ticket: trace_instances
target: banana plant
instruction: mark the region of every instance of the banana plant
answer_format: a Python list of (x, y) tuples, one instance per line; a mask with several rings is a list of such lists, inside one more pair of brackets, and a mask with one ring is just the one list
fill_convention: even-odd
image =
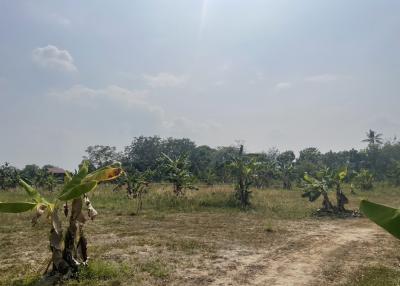
[(117, 185), (113, 191), (115, 191), (125, 186), (127, 191), (128, 198), (135, 198), (137, 202), (136, 214), (139, 214), (142, 209), (142, 205), (143, 205), (142, 201), (143, 195), (147, 193), (149, 188), (150, 180), (151, 177), (154, 176), (154, 172), (150, 170), (146, 170), (148, 171), (142, 172), (134, 171), (130, 173), (125, 173), (125, 175), (120, 177), (118, 180), (119, 181)]
[(184, 195), (184, 190), (189, 189), (196, 190), (197, 188), (193, 185), (194, 178), (189, 171), (189, 163), (187, 155), (181, 155), (175, 159), (170, 158), (170, 157), (162, 152), (162, 156), (159, 160), (161, 164), (161, 172), (165, 175), (167, 180), (173, 184), (174, 188), (174, 193), (178, 196)]
[[(347, 176), (348, 172), (346, 167), (343, 171), (335, 172), (332, 171), (328, 168), (326, 168), (321, 171), (317, 173), (317, 178), (313, 177), (306, 173), (305, 174), (303, 179), (305, 183), (304, 185), (305, 191), (302, 195), (302, 197), (307, 197), (310, 201), (314, 201), (318, 199), (322, 194), (323, 197), (323, 205), (322, 210), (332, 212), (346, 212), (344, 205), (348, 203), (348, 200), (344, 193), (342, 189), (342, 184)], [(332, 204), (329, 198), (328, 193), (333, 187), (336, 192), (336, 207)]]
[(236, 199), (240, 202), (241, 206), (244, 208), (250, 205), (250, 197), (251, 193), (250, 188), (254, 182), (256, 177), (256, 170), (259, 164), (253, 159), (248, 159), (244, 154), (243, 145), (241, 145), (239, 149), (239, 153), (232, 161), (228, 166), (230, 168), (232, 176), (236, 179), (235, 190), (235, 195)]
[(357, 173), (354, 179), (355, 186), (362, 191), (365, 191), (373, 189), (374, 185), (373, 186), (374, 178), (374, 177), (372, 173), (366, 169), (362, 169), (361, 171)]
[(302, 195), (302, 197), (304, 197), (308, 198), (310, 202), (314, 202), (315, 201), (322, 195), (323, 199), (322, 208), (322, 210), (327, 211), (333, 211), (334, 209), (333, 205), (330, 200), (328, 195), (329, 187), (329, 183), (326, 178), (323, 177), (319, 179), (313, 177), (306, 173), (305, 172), (303, 179), (305, 183), (304, 187), (305, 191)]
[(400, 240), (400, 209), (398, 209), (368, 201), (363, 199), (360, 204), (360, 211), (371, 220), (375, 223), (383, 228), (391, 234)]
[[(79, 171), (74, 175), (67, 174), (65, 178), (65, 182), (60, 192), (55, 199), (51, 202), (47, 200), (34, 188), (20, 178), (20, 184), (27, 193), (30, 199), (29, 201), (19, 202), (0, 202), (0, 212), (7, 213), (20, 213), (28, 211), (35, 211), (32, 221), (33, 226), (37, 224), (39, 219), (45, 214), (50, 224), (50, 249), (53, 254), (46, 270), (46, 273), (52, 263), (52, 274), (70, 275), (76, 273), (81, 265), (87, 265), (88, 260), (87, 251), (87, 240), (83, 230), (84, 225), (88, 218), (92, 220), (96, 217), (97, 212), (93, 207), (87, 195), (91, 191), (95, 190), (100, 182), (114, 180), (124, 173), (119, 163), (110, 165), (88, 174), (88, 161), (84, 161), (80, 166)], [(69, 218), (69, 225), (65, 232), (65, 237), (60, 216), (60, 212), (63, 206), (65, 216)], [(83, 211), (83, 205), (87, 210), (87, 217)], [(70, 201), (70, 207), (67, 205)]]
[(277, 168), (276, 169), (279, 175), (282, 179), (283, 183), (283, 189), (290, 190), (292, 189), (292, 182), (294, 175), (295, 170), (294, 166), (292, 162), (288, 162), (290, 163), (281, 163), (277, 164)]

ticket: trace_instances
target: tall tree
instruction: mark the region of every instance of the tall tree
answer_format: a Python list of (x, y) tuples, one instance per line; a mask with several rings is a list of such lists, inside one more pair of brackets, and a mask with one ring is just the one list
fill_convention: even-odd
[(0, 189), (7, 190), (5, 189), (14, 188), (18, 185), (19, 174), (18, 173), (18, 169), (10, 165), (9, 163), (5, 162), (4, 164), (0, 166)]
[(135, 137), (131, 144), (125, 148), (123, 164), (125, 169), (129, 170), (137, 170), (141, 172), (148, 170), (156, 170), (158, 165), (157, 160), (161, 157), (162, 151), (162, 139), (157, 136), (145, 137), (144, 135), (139, 137)]
[(118, 161), (120, 158), (120, 154), (116, 151), (116, 147), (112, 146), (98, 145), (93, 145), (95, 146), (90, 146), (84, 151), (88, 154), (87, 158), (85, 155), (84, 159), (89, 160), (90, 164), (95, 168), (100, 168), (110, 164), (115, 161)]
[(382, 134), (370, 129), (367, 133), (366, 131), (366, 139), (362, 140), (362, 142), (366, 142), (370, 145), (380, 145), (383, 143)]

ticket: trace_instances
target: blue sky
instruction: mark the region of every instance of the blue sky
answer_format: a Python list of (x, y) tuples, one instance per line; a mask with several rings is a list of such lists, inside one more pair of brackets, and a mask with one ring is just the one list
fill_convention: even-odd
[(0, 5), (0, 112), (1, 127), (0, 162), (7, 161), (21, 167), (26, 163), (51, 164), (72, 168), (80, 161), (88, 144), (107, 144), (123, 148), (136, 136), (157, 134), (162, 136), (189, 137), (198, 143), (216, 146), (233, 144), (237, 140), (243, 140), (249, 151), (267, 150), (272, 147), (296, 150), (315, 145), (323, 151), (363, 147), (361, 141), (369, 127), (381, 132), (388, 138), (399, 135), (400, 119), (399, 107), (400, 73), (400, 1), (341, 0), (263, 1), (208, 0), (132, 1), (2, 1)]

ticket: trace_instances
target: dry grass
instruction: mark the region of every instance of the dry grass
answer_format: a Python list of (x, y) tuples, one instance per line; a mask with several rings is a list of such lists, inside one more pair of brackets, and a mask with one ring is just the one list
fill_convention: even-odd
[[(307, 255), (307, 249), (319, 244), (321, 234), (329, 236), (331, 226), (340, 231), (341, 224), (346, 228), (374, 228), (369, 241), (358, 242), (351, 239), (345, 241), (341, 236), (336, 237), (339, 246), (327, 252), (331, 257), (324, 265), (321, 279), (329, 285), (348, 283), (352, 285), (379, 285), (364, 283), (369, 271), (376, 275), (400, 277), (393, 267), (397, 262), (397, 253), (391, 250), (398, 247), (398, 243), (364, 219), (348, 220), (315, 219), (310, 217), (312, 211), (319, 207), (320, 202), (310, 203), (300, 197), (300, 191), (285, 191), (272, 189), (254, 190), (252, 200), (253, 208), (242, 212), (232, 198), (232, 188), (228, 186), (218, 186), (211, 188), (202, 188), (181, 198), (174, 197), (167, 186), (155, 185), (144, 199), (143, 212), (138, 215), (134, 213), (136, 208), (136, 200), (128, 200), (124, 192), (112, 193), (106, 185), (92, 195), (92, 201), (99, 214), (97, 221), (87, 223), (87, 233), (89, 240), (90, 267), (80, 272), (80, 280), (69, 281), (64, 285), (206, 285), (229, 282), (235, 285), (245, 285), (261, 279), (261, 274), (272, 271), (265, 262), (273, 256), (277, 262), (285, 262), (283, 258), (297, 252)], [(34, 285), (43, 271), (50, 256), (48, 249), (48, 225), (45, 220), (34, 228), (30, 227), (30, 213), (16, 215), (0, 214), (0, 285)], [(351, 208), (357, 207), (361, 196), (396, 206), (400, 204), (400, 197), (397, 189), (380, 186), (373, 192), (349, 196)], [(0, 201), (19, 200), (25, 197), (21, 190), (0, 193)], [(297, 260), (308, 258), (293, 256)], [(339, 275), (345, 279), (334, 279)]]

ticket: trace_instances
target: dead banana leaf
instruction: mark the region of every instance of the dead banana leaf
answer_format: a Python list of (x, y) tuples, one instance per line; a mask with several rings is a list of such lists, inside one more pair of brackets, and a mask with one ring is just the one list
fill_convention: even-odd
[(86, 195), (84, 198), (86, 206), (87, 206), (88, 210), (88, 217), (92, 220), (96, 219), (95, 218), (98, 214), (98, 213), (94, 208), (91, 203), (88, 197)]
[(47, 209), (47, 205), (41, 204), (39, 204), (36, 208), (36, 212), (34, 216), (31, 221), (33, 227), (34, 226), (37, 224), (37, 223), (39, 219), (43, 214), (46, 210)]
[(57, 235), (61, 235), (62, 233), (62, 225), (58, 215), (58, 209), (55, 209), (52, 214), (52, 226), (54, 230)]

